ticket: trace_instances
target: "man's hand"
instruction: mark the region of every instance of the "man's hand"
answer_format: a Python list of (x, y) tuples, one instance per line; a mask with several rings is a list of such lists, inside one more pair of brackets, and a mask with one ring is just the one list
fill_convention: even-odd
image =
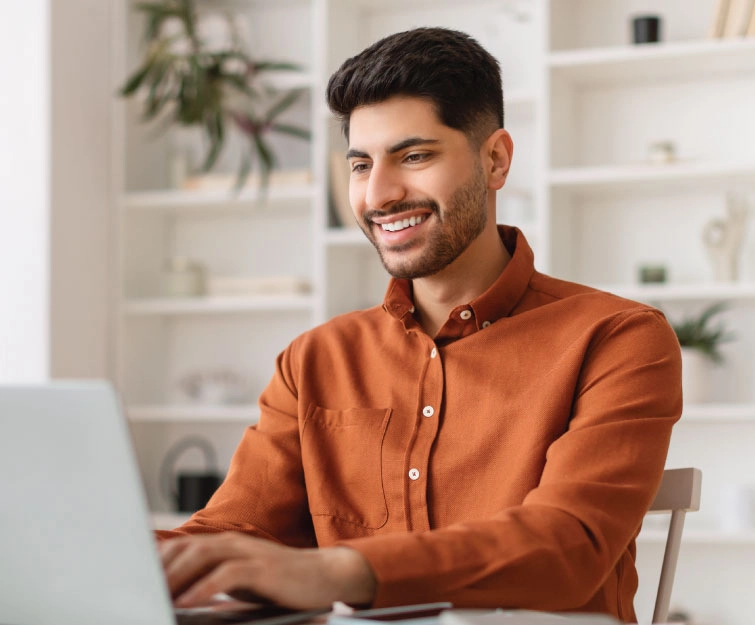
[(343, 546), (318, 549), (299, 549), (283, 546), (269, 541), (232, 532), (174, 538), (160, 543), (159, 549), (169, 588), (177, 607), (191, 607), (209, 603), (214, 594), (225, 593), (241, 599), (262, 598), (280, 605), (296, 609), (327, 608), (336, 600), (352, 604), (370, 604), (374, 598), (376, 582), (373, 572), (364, 558), (356, 551)]

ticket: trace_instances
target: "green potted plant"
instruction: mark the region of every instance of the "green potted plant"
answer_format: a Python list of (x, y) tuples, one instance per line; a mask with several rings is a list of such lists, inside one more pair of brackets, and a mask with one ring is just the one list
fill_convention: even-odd
[(707, 307), (698, 315), (686, 317), (679, 322), (671, 324), (682, 348), (687, 348), (695, 350), (714, 363), (722, 363), (723, 357), (719, 349), (722, 343), (733, 340), (734, 335), (728, 332), (722, 322), (712, 326), (711, 319), (726, 309), (725, 303), (719, 302)]
[(272, 169), (277, 166), (277, 159), (268, 141), (268, 133), (277, 132), (305, 139), (311, 136), (307, 129), (282, 122), (278, 119), (300, 96), (302, 89), (273, 89), (266, 85), (264, 77), (272, 71), (292, 71), (300, 68), (290, 63), (253, 59), (244, 49), (230, 19), (227, 24), (231, 43), (223, 49), (213, 48), (199, 36), (197, 11), (193, 0), (162, 0), (137, 4), (135, 8), (145, 14), (144, 56), (139, 66), (126, 80), (119, 93), (126, 98), (143, 93), (143, 116), (145, 121), (163, 122), (163, 127), (173, 125), (201, 128), (207, 147), (201, 168), (205, 172), (215, 166), (231, 128), (238, 130), (246, 139), (237, 174), (237, 188), (242, 186), (255, 163), (259, 170), (261, 186), (265, 187)]
[(728, 331), (722, 322), (713, 323), (713, 318), (725, 310), (726, 304), (719, 302), (706, 307), (697, 315), (687, 316), (680, 321), (671, 323), (682, 350), (682, 383), (685, 403), (699, 403), (708, 400), (708, 382), (710, 374), (710, 364), (720, 364), (724, 359), (719, 347), (724, 343), (733, 340), (734, 335)]

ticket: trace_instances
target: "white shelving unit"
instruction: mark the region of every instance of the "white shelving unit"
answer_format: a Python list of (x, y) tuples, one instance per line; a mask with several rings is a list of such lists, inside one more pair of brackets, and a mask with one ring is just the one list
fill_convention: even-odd
[[(725, 320), (737, 338), (725, 346), (725, 363), (710, 373), (716, 395), (706, 404), (688, 405), (675, 429), (666, 466), (698, 466), (704, 471), (701, 511), (688, 515), (672, 603), (692, 614), (696, 623), (744, 625), (755, 619), (747, 594), (755, 573), (755, 531), (724, 531), (721, 493), (728, 485), (754, 483), (751, 447), (755, 439), (755, 370), (751, 356), (755, 342), (755, 237), (750, 213), (738, 282), (716, 283), (701, 235), (710, 219), (726, 217), (726, 195), (735, 192), (755, 195), (755, 125), (746, 102), (755, 101), (755, 40), (706, 40), (715, 2), (668, 0), (646, 3), (635, 0), (548, 0), (543, 87), (548, 108), (540, 161), (544, 171), (543, 205), (549, 250), (544, 271), (658, 306), (674, 319), (714, 302), (726, 303)], [(650, 522), (638, 541), (638, 567), (641, 581), (636, 602), (640, 622), (649, 622), (665, 534)], [(662, 43), (636, 46), (629, 43), (629, 20), (640, 12), (662, 15), (665, 35)], [(637, 277), (642, 264), (665, 265), (670, 280), (665, 284), (641, 285)], [(674, 162), (656, 165), (649, 160), (649, 147), (655, 142), (673, 142), (678, 156)], [(718, 570), (715, 581), (702, 571)]]
[[(116, 379), (131, 423), (151, 507), (158, 513), (169, 513), (159, 486), (160, 463), (171, 445), (185, 436), (200, 434), (211, 440), (218, 453), (220, 471), (224, 470), (244, 428), (258, 422), (257, 396), (271, 377), (276, 356), (294, 336), (323, 319), (322, 225), (327, 203), (326, 175), (319, 156), (323, 145), (322, 84), (319, 20), (325, 5), (309, 0), (210, 3), (198, 0), (199, 12), (231, 12), (239, 17), (255, 57), (297, 63), (302, 71), (271, 72), (264, 77), (265, 85), (305, 91), (284, 120), (312, 129), (312, 142), (278, 136), (271, 139), (280, 164), (263, 193), (253, 181), (234, 190), (240, 137), (231, 133), (214, 178), (205, 177), (198, 189), (176, 188), (169, 177), (176, 148), (198, 152), (197, 136), (186, 132), (161, 135), (139, 122), (139, 100), (114, 103), (114, 188), (119, 276), (115, 289)], [(179, 257), (201, 266), (206, 278), (240, 278), (267, 284), (267, 292), (186, 296), (171, 295), (165, 287), (167, 261)], [(113, 23), (113, 93), (138, 63), (143, 23), (131, 0), (117, 0)], [(233, 381), (228, 397), (211, 403), (189, 393), (187, 380)], [(188, 453), (180, 462), (181, 467), (199, 468), (201, 460)], [(291, 288), (269, 286), (277, 277)]]
[[(226, 464), (243, 428), (258, 420), (253, 399), (270, 377), (275, 356), (296, 334), (335, 315), (381, 302), (387, 277), (359, 228), (341, 226), (329, 204), (328, 154), (346, 145), (323, 100), (327, 79), (343, 60), (386, 34), (421, 24), (459, 28), (478, 38), (501, 62), (506, 98), (506, 126), (514, 138), (515, 154), (509, 181), (499, 196), (499, 221), (521, 226), (534, 248), (538, 270), (660, 306), (670, 317), (718, 300), (729, 304), (725, 317), (738, 338), (725, 349), (726, 362), (713, 374), (718, 395), (708, 404), (687, 406), (674, 435), (667, 466), (699, 466), (703, 471), (703, 508), (688, 518), (673, 602), (693, 612), (700, 624), (745, 625), (755, 620), (743, 580), (755, 580), (755, 530), (735, 533), (718, 530), (717, 495), (726, 482), (755, 480), (751, 449), (755, 439), (755, 255), (755, 215), (750, 214), (737, 283), (715, 283), (700, 233), (710, 219), (724, 216), (727, 192), (755, 193), (755, 118), (748, 103), (755, 102), (755, 40), (705, 40), (715, 0), (500, 0), (420, 0), (410, 3), (394, 0), (233, 0), (222, 5), (247, 16), (258, 56), (298, 61), (304, 72), (274, 78), (309, 90), (293, 114), (312, 128), (312, 144), (280, 143), (283, 168), (310, 170), (308, 183), (271, 187), (263, 203), (255, 190), (190, 192), (168, 188), (165, 141), (149, 141), (131, 106), (115, 105), (115, 181), (121, 277), (117, 286), (118, 381), (131, 419), (157, 526), (168, 527), (184, 520), (169, 513), (157, 490), (155, 476), (167, 446), (188, 432), (200, 431), (214, 440)], [(174, 254), (198, 258), (212, 271), (252, 275), (294, 275), (309, 280), (311, 292), (284, 296), (165, 299), (159, 281), (163, 261)], [(176, 381), (184, 374), (205, 368), (233, 368), (251, 379), (249, 402), (241, 405), (188, 404), (176, 394)], [(641, 584), (636, 603), (641, 620), (649, 621), (663, 532), (649, 525), (638, 541)], [(664, 17), (664, 43), (633, 47), (628, 40), (628, 20), (643, 11)], [(124, 17), (116, 22), (129, 25), (114, 42), (117, 84), (134, 64), (139, 23)], [(673, 141), (679, 159), (665, 166), (648, 163), (648, 146), (655, 141)], [(666, 265), (670, 282), (660, 285), (638, 284), (638, 268), (645, 263)], [(717, 588), (699, 571), (715, 569)]]

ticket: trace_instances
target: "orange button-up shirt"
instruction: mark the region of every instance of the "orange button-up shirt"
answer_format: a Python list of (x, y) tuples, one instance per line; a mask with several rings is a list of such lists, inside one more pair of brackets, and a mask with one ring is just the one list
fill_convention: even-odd
[(662, 475), (672, 427), (682, 412), (679, 342), (661, 313), (653, 308), (536, 272), (530, 247), (518, 229), (500, 227), (501, 236), (513, 257), (495, 283), (478, 298), (453, 310), (435, 338), (426, 334), (413, 316), (411, 282), (395, 280), (390, 283), (382, 306), (342, 315), (297, 337), (278, 358), (275, 374), (260, 398), (261, 420), (247, 430), (233, 458), (227, 478), (207, 506), (179, 529), (182, 533), (234, 529), (301, 547), (343, 544), (358, 550), (370, 563), (378, 582), (375, 606), (447, 600), (458, 606), (521, 608), (554, 611), (600, 611), (634, 622), (633, 598), (637, 587), (634, 540)]

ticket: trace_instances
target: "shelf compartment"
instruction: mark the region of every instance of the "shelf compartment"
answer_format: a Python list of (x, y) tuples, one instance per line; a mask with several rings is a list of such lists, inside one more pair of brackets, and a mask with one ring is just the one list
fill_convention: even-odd
[(551, 169), (547, 176), (551, 189), (572, 192), (594, 193), (620, 191), (683, 191), (687, 193), (693, 190), (714, 189), (727, 190), (755, 188), (755, 162), (735, 163), (692, 161), (687, 162), (681, 161), (673, 164), (663, 165), (640, 164), (633, 165), (599, 166)]
[(251, 313), (261, 311), (310, 311), (314, 309), (314, 299), (312, 295), (292, 295), (226, 296), (197, 297), (193, 298), (140, 298), (127, 300), (123, 308), (125, 315), (172, 315), (242, 313)]
[(196, 422), (204, 423), (211, 422), (226, 422), (255, 424), (259, 419), (260, 409), (255, 405), (213, 405), (191, 404), (146, 404), (129, 406), (126, 410), (129, 420), (136, 422), (149, 422), (158, 423), (175, 422), (179, 423)]
[(555, 52), (548, 56), (548, 66), (554, 75), (578, 85), (620, 84), (634, 81), (665, 80), (677, 81), (719, 74), (734, 75), (755, 70), (755, 38), (734, 40), (707, 40), (653, 44), (631, 47), (597, 48)]

